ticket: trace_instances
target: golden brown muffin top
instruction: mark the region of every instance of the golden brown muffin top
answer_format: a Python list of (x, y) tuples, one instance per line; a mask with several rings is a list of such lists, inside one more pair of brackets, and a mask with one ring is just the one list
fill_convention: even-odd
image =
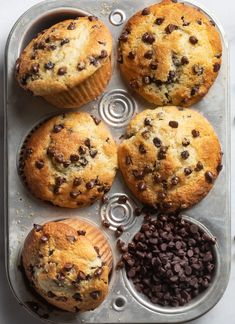
[(134, 89), (148, 101), (160, 106), (169, 105), (178, 105), (189, 106), (197, 102), (206, 94), (216, 78), (221, 65), (222, 47), (219, 34), (213, 22), (208, 19), (206, 15), (194, 7), (181, 3), (176, 3), (170, 0), (163, 0), (162, 2), (146, 8), (133, 16), (128, 22), (120, 38), (119, 53), (119, 57), (120, 67), (123, 74), (133, 89)]
[(44, 96), (64, 91), (78, 85), (93, 74), (110, 59), (112, 48), (112, 37), (107, 27), (97, 18), (93, 16), (87, 16), (60, 22), (45, 30), (32, 40), (22, 53), (16, 64), (16, 76), (19, 83), (22, 87), (33, 92), (35, 95)]
[(115, 176), (117, 167), (117, 147), (109, 131), (101, 121), (85, 112), (69, 113), (57, 116), (50, 119), (35, 130), (28, 140), (23, 155), (21, 168), (27, 184), (31, 192), (37, 197), (43, 200), (49, 201), (56, 205), (63, 207), (74, 208), (90, 205), (109, 191)]
[(174, 107), (166, 107), (153, 110), (146, 110), (138, 114), (130, 123), (127, 129), (126, 138), (121, 144), (118, 151), (119, 165), (128, 186), (140, 201), (147, 204), (158, 207), (159, 206), (165, 211), (173, 211), (188, 208), (200, 201), (210, 190), (221, 169), (221, 149), (218, 138), (213, 128), (207, 120), (197, 112), (193, 110)]
[(22, 255), (23, 265), (28, 279), (34, 284), (35, 288), (47, 301), (56, 306), (65, 310), (73, 312), (91, 310), (97, 307), (101, 304), (108, 292), (108, 275), (109, 271), (107, 266), (103, 264), (101, 259), (91, 241), (86, 238), (86, 234), (82, 231), (77, 231), (69, 225), (59, 222), (51, 222), (44, 225), (34, 225), (34, 229), (30, 232), (25, 242)]

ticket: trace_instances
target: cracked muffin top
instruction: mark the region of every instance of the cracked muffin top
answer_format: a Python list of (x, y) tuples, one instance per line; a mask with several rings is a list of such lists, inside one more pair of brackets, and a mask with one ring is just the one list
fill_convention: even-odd
[(128, 186), (137, 198), (144, 203), (169, 212), (176, 211), (188, 208), (197, 203), (209, 193), (221, 169), (221, 147), (217, 136), (213, 128), (207, 120), (200, 114), (194, 110), (186, 108), (169, 107), (159, 108), (152, 110), (146, 110), (140, 113), (132, 120), (127, 129), (125, 140), (120, 144), (118, 152), (119, 166), (122, 172), (124, 178)]
[(50, 119), (37, 128), (29, 137), (22, 152), (19, 167), (25, 182), (33, 194), (37, 197), (61, 207), (76, 208), (90, 205), (110, 190), (113, 181), (116, 174), (117, 164), (117, 147), (109, 131), (101, 121), (85, 112), (69, 113), (57, 116)]
[(16, 64), (16, 76), (20, 86), (27, 90), (31, 91), (38, 96), (45, 96), (65, 91), (70, 89), (80, 84), (94, 73), (109, 61), (112, 49), (112, 35), (106, 26), (97, 17), (91, 16), (87, 16), (60, 22), (45, 30), (32, 40), (22, 53)]
[[(104, 265), (97, 249), (87, 237), (85, 231), (77, 231), (72, 227), (66, 224), (59, 222), (51, 222), (42, 226), (35, 224), (33, 229), (26, 238), (22, 254), (23, 265), (28, 279), (33, 285), (37, 292), (45, 298), (50, 303), (62, 309), (73, 312), (93, 310), (101, 304), (105, 298), (108, 292), (108, 279), (109, 271), (108, 266)], [(93, 231), (97, 230), (93, 226)]]
[(207, 16), (197, 9), (182, 3), (175, 3), (178, 1), (164, 0), (162, 2), (144, 9), (133, 16), (128, 22), (124, 30), (119, 39), (119, 48), (118, 59), (122, 73), (131, 87), (148, 101), (158, 106), (172, 105), (189, 106), (197, 102), (204, 96), (205, 96), (215, 80), (221, 67), (222, 46), (219, 34), (214, 23), (207, 18)]

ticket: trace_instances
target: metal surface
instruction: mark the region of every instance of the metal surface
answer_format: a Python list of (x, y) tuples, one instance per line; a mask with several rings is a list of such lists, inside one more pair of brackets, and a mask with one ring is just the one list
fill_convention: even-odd
[[(114, 252), (114, 262), (119, 258), (115, 247), (116, 239), (113, 231), (119, 224), (124, 224), (126, 229), (121, 239), (127, 242), (140, 227), (143, 217), (134, 218), (133, 211), (136, 201), (124, 185), (121, 175), (118, 174), (109, 196), (109, 202), (103, 206), (99, 203), (95, 203), (92, 207), (75, 210), (64, 209), (52, 206), (36, 199), (25, 188), (18, 175), (17, 168), (18, 151), (27, 134), (35, 125), (49, 114), (62, 112), (48, 104), (42, 99), (29, 96), (19, 88), (14, 79), (14, 69), (15, 61), (26, 44), (40, 31), (56, 22), (69, 17), (74, 17), (82, 11), (97, 15), (105, 22), (112, 32), (114, 40), (114, 56), (116, 56), (116, 50), (117, 40), (123, 27), (122, 23), (137, 11), (153, 3), (153, 0), (135, 1), (128, 0), (116, 1), (109, 0), (105, 2), (98, 0), (56, 0), (52, 1), (48, 0), (33, 7), (20, 18), (14, 27), (9, 37), (6, 50), (5, 83), (5, 155), (6, 161), (5, 168), (6, 180), (5, 178), (6, 253), (7, 257), (6, 262), (9, 282), (20, 303), (28, 309), (25, 302), (36, 300), (27, 287), (18, 268), (20, 251), (25, 237), (32, 227), (33, 223), (40, 223), (70, 217), (81, 217), (91, 222), (102, 229), (107, 236)], [(202, 315), (214, 306), (221, 298), (226, 288), (230, 270), (230, 121), (228, 91), (228, 49), (221, 26), (214, 17), (210, 15), (217, 25), (223, 41), (223, 64), (218, 78), (208, 95), (198, 104), (194, 108), (201, 112), (212, 123), (220, 139), (224, 153), (223, 162), (224, 168), (209, 195), (199, 204), (185, 213), (190, 218), (200, 222), (204, 226), (216, 237), (218, 244), (216, 250), (218, 261), (217, 271), (212, 285), (205, 293), (185, 306), (174, 309), (166, 309), (159, 307), (152, 307), (145, 297), (136, 293), (133, 287), (126, 277), (124, 271), (113, 271), (109, 294), (103, 304), (94, 311), (75, 315), (56, 310), (52, 310), (40, 302), (39, 315), (49, 314), (48, 321), (56, 323), (171, 323), (187, 321)], [(133, 114), (151, 106), (128, 89), (121, 79), (115, 57), (113, 76), (104, 96), (80, 109), (101, 117), (111, 129), (114, 137), (118, 142)], [(130, 197), (128, 205), (124, 207), (116, 204), (117, 196), (125, 194)], [(112, 224), (111, 229), (104, 229), (101, 225), (102, 217), (107, 217)]]

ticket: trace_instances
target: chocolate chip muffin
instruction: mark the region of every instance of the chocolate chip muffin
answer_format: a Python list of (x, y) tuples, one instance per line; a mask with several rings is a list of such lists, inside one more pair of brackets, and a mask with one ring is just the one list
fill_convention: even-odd
[(20, 86), (26, 90), (30, 90), (34, 95), (43, 97), (52, 104), (60, 108), (77, 108), (93, 100), (103, 92), (109, 81), (111, 76), (111, 65), (112, 37), (107, 27), (97, 18), (93, 16), (89, 16), (61, 22), (40, 33), (36, 38), (32, 40), (22, 53), (16, 64), (16, 76)]
[[(97, 248), (87, 236), (85, 231), (81, 229), (77, 231), (71, 226), (61, 222), (51, 222), (44, 225), (34, 225), (34, 229), (29, 234), (25, 241), (22, 254), (22, 260), (24, 269), (27, 277), (37, 292), (51, 304), (57, 307), (70, 312), (87, 311), (97, 308), (104, 300), (108, 292), (108, 282), (109, 270), (108, 266), (104, 264)], [(97, 229), (89, 224), (95, 234)], [(104, 237), (102, 237), (106, 245), (108, 244)], [(100, 230), (97, 234), (100, 235)]]
[(54, 117), (44, 123), (30, 135), (25, 144), (21, 154), (20, 163), (19, 168), (25, 182), (33, 194), (37, 197), (61, 207), (76, 208), (90, 205), (109, 191), (115, 176), (117, 167), (117, 147), (110, 133), (103, 123), (95, 117), (83, 112), (78, 113), (69, 113)]
[(207, 18), (201, 11), (191, 6), (176, 1), (164, 0), (162, 2), (144, 9), (133, 16), (128, 22), (124, 30), (119, 39), (119, 55), (118, 59), (122, 73), (134, 90), (150, 102), (158, 106), (175, 105), (183, 106), (187, 107), (199, 101), (202, 97), (206, 95), (216, 78), (221, 66), (222, 46), (219, 34), (214, 23)]
[(221, 149), (219, 141), (213, 128), (205, 118), (197, 112), (192, 109), (173, 107), (158, 108), (154, 110), (146, 110), (139, 114), (132, 120), (127, 129), (126, 138), (119, 147), (118, 156), (120, 169), (128, 186), (137, 198), (144, 203), (161, 209), (165, 212), (173, 212), (191, 207), (205, 197), (211, 189), (221, 169)]

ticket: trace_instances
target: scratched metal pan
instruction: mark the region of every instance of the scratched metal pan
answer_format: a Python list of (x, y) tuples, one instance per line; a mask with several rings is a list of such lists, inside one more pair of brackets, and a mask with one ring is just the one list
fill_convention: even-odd
[[(80, 15), (91, 14), (99, 16), (111, 30), (114, 41), (114, 67), (112, 79), (104, 95), (80, 109), (101, 117), (110, 128), (117, 142), (124, 131), (127, 124), (135, 113), (152, 106), (127, 89), (121, 78), (116, 61), (116, 50), (117, 40), (127, 19), (140, 9), (154, 3), (154, 0), (124, 0), (120, 1), (80, 0), (47, 0), (29, 9), (16, 23), (9, 36), (6, 48), (5, 81), (5, 188), (6, 266), (9, 283), (20, 304), (30, 311), (44, 320), (54, 323), (174, 323), (192, 320), (198, 317), (210, 310), (221, 298), (227, 286), (230, 270), (230, 119), (228, 85), (228, 49), (223, 30), (220, 24), (208, 11), (201, 8), (210, 18), (214, 20), (221, 35), (223, 46), (223, 64), (218, 78), (207, 96), (198, 104), (194, 108), (202, 113), (213, 125), (219, 136), (224, 151), (223, 162), (224, 168), (209, 195), (200, 204), (184, 213), (190, 220), (198, 222), (217, 238), (216, 252), (217, 262), (217, 269), (211, 287), (184, 307), (174, 308), (165, 308), (151, 304), (146, 298), (137, 292), (127, 278), (124, 271), (113, 271), (110, 283), (110, 291), (104, 303), (94, 311), (74, 315), (51, 308), (36, 297), (29, 289), (18, 266), (20, 261), (20, 253), (24, 239), (34, 223), (39, 223), (73, 217), (81, 217), (101, 228), (111, 244), (115, 264), (119, 256), (115, 248), (114, 229), (122, 223), (126, 228), (122, 238), (127, 243), (140, 227), (143, 218), (135, 218), (133, 211), (137, 203), (124, 184), (119, 173), (116, 178), (107, 203), (103, 206), (98, 202), (88, 208), (75, 210), (63, 209), (49, 205), (32, 197), (19, 178), (17, 168), (18, 152), (26, 136), (35, 126), (49, 115), (62, 112), (51, 106), (42, 99), (29, 96), (18, 87), (14, 79), (14, 66), (16, 60), (27, 43), (41, 30), (61, 20)], [(120, 194), (126, 194), (129, 198), (127, 205), (118, 205), (117, 200)], [(112, 224), (111, 229), (102, 229), (101, 220), (105, 216)], [(199, 8), (194, 2), (190, 4)]]

